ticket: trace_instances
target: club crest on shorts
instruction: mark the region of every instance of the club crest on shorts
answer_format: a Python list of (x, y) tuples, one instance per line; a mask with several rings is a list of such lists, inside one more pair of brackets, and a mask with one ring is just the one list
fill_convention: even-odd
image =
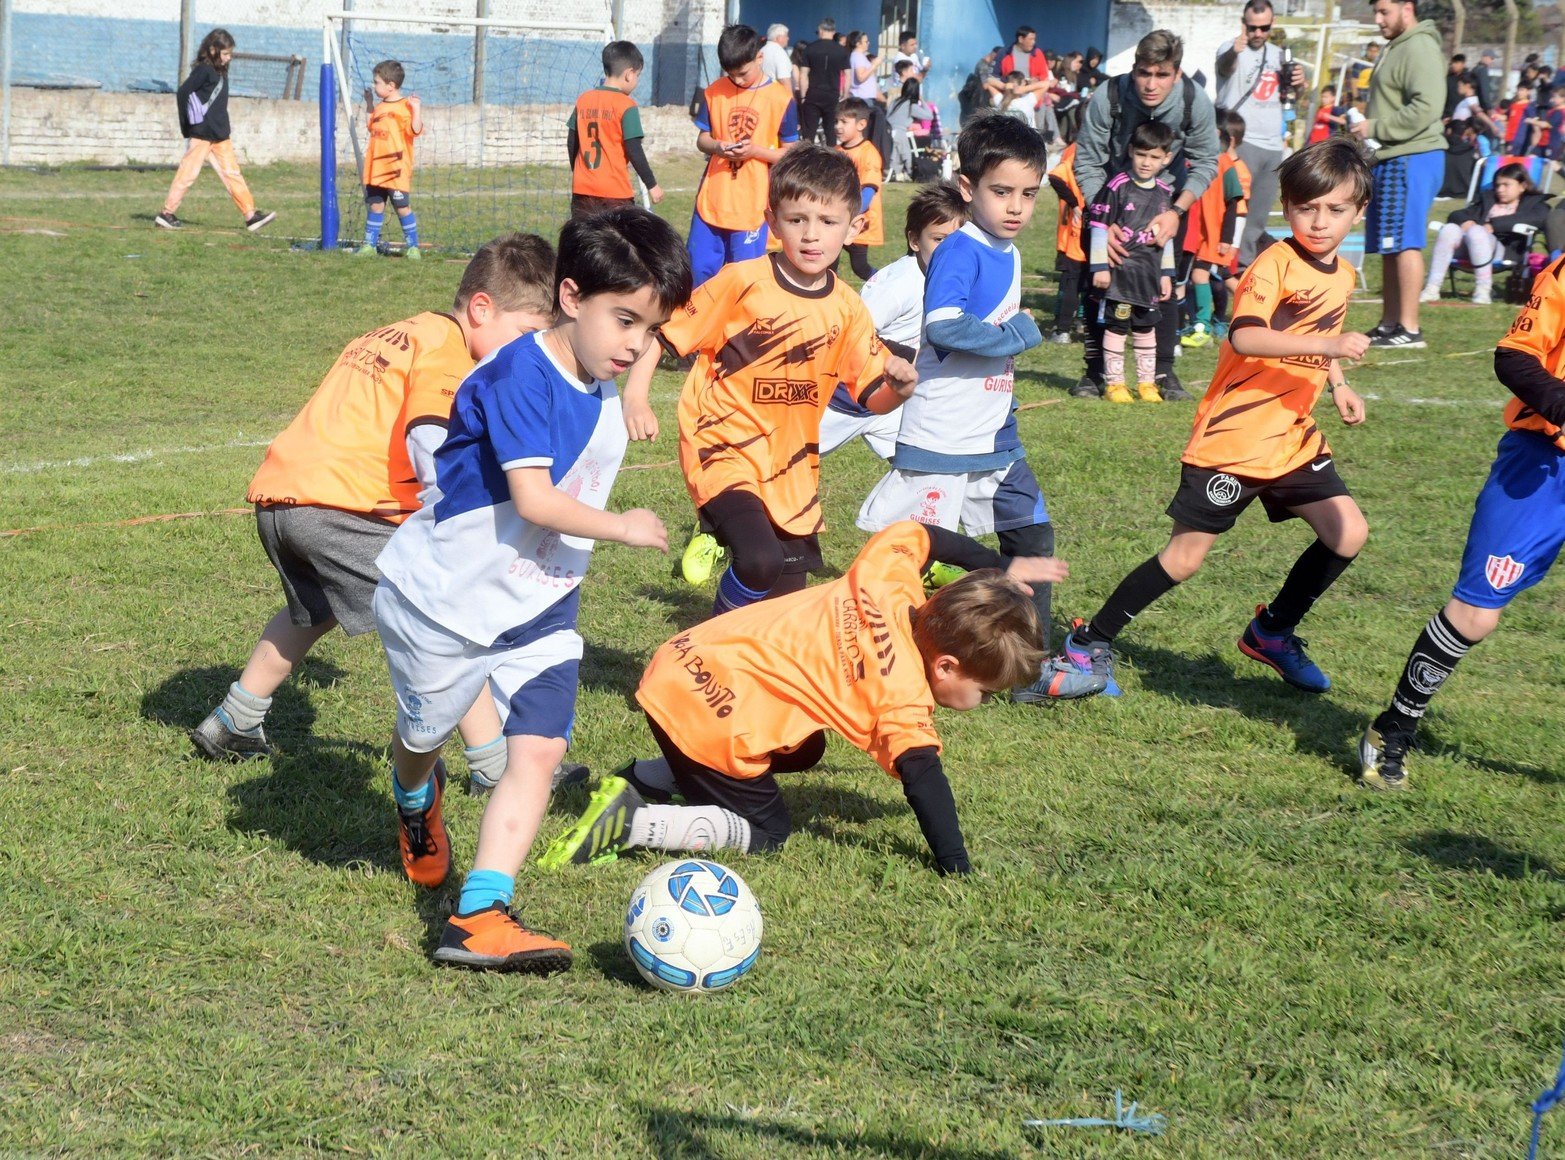
[(1113, 312), (1113, 316), (1116, 320), (1123, 321), (1131, 318), (1133, 307), (1130, 303), (1119, 302), (1114, 305)]
[(1526, 564), (1515, 560), (1508, 554), (1504, 556), (1489, 555), (1485, 571), (1487, 580), (1495, 590), (1501, 591), (1515, 584), (1522, 577)]
[(1208, 499), (1214, 504), (1220, 506), (1229, 506), (1238, 500), (1242, 492), (1242, 485), (1238, 479), (1225, 473), (1220, 473), (1213, 476), (1208, 482), (1206, 489)]

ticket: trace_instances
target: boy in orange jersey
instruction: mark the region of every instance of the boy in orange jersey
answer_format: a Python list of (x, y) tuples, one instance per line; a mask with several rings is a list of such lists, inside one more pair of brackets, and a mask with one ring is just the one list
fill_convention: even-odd
[[(820, 419), (839, 381), (860, 404), (878, 415), (896, 409), (911, 391), (917, 376), (909, 362), (886, 351), (866, 306), (832, 271), (843, 246), (853, 235), (862, 202), (854, 162), (834, 149), (801, 144), (770, 170), (768, 221), (782, 242), (782, 252), (723, 267), (661, 328), (664, 345), (677, 356), (694, 354), (698, 360), (686, 379), (678, 407), (680, 463), (703, 529), (730, 552), (731, 563), (718, 582), (714, 615), (804, 587), (807, 573), (821, 565), (818, 533), (824, 528), (819, 492)], [(632, 371), (625, 388), (625, 421), (632, 437), (656, 437), (657, 421), (646, 401), (658, 354), (654, 348)]]
[(1214, 305), (1211, 281), (1214, 274), (1224, 279), (1237, 267), (1239, 245), (1245, 229), (1251, 186), (1251, 172), (1238, 154), (1245, 135), (1245, 122), (1239, 114), (1229, 111), (1220, 118), (1219, 134), (1223, 152), (1218, 159), (1217, 175), (1191, 211), (1184, 247), (1190, 267), (1190, 281), (1194, 297), (1194, 319), (1191, 331), (1181, 339), (1183, 346), (1196, 348), (1208, 345), (1214, 336)]
[(1089, 623), (1077, 621), (1052, 669), (1092, 677), (1073, 686), (1116, 695), (1110, 644), (1138, 613), (1198, 570), (1214, 543), (1258, 497), (1274, 523), (1302, 517), (1316, 534), (1269, 605), (1261, 605), (1239, 641), (1240, 652), (1273, 668), (1293, 687), (1322, 693), (1331, 683), (1305, 652), (1293, 629), (1355, 558), (1367, 536), (1367, 524), (1336, 470), (1330, 449), (1311, 415), (1323, 389), (1328, 389), (1341, 420), (1350, 426), (1364, 422), (1363, 402), (1344, 382), (1338, 359), (1358, 359), (1369, 346), (1368, 335), (1341, 332), (1356, 273), (1337, 249), (1363, 213), (1372, 189), (1369, 168), (1356, 142), (1341, 136), (1301, 150), (1284, 162), (1279, 172), (1283, 209), (1293, 236), (1271, 246), (1251, 264), (1237, 291), (1232, 325), (1184, 452), (1181, 483), (1167, 510), (1175, 525), (1168, 545), (1125, 577)]
[(637, 105), (630, 95), (636, 87), (644, 67), (644, 58), (635, 44), (624, 40), (610, 43), (602, 50), (603, 82), (578, 98), (568, 123), (567, 151), (572, 169), (571, 218), (579, 218), (602, 210), (636, 204), (626, 164), (633, 168), (647, 188), (652, 204), (660, 204), (664, 196), (642, 148), (643, 131)]
[[(443, 440), (455, 392), (476, 362), (518, 336), (546, 326), (552, 315), (554, 253), (547, 242), (533, 235), (511, 234), (482, 246), (464, 272), (451, 314), (428, 312), (378, 329), (351, 342), (303, 409), (271, 445), (249, 488), (262, 543), (281, 580), (287, 605), (267, 623), (239, 679), (191, 736), (200, 751), (214, 759), (260, 758), (272, 752), (262, 727), (274, 695), (313, 645), (337, 624), (352, 637), (375, 629), (371, 604), (379, 577), (375, 559), (398, 526), (420, 506), (420, 495), (434, 479), (433, 455)], [(479, 785), (492, 786), (505, 766), (499, 719), (487, 698), (481, 698), (463, 728), (471, 777)]]
[(1503, 414), (1508, 431), (1501, 437), (1488, 479), (1477, 496), (1456, 584), (1448, 603), (1430, 619), (1414, 643), (1388, 707), (1367, 728), (1358, 745), (1360, 785), (1375, 790), (1407, 789), (1406, 757), (1428, 705), (1466, 653), (1497, 629), (1503, 611), (1518, 594), (1545, 579), (1565, 543), (1565, 280), (1565, 261), (1557, 261), (1534, 281), (1526, 304), (1494, 351), (1495, 376), (1514, 395)]
[(768, 78), (760, 66), (764, 43), (759, 33), (744, 24), (725, 26), (718, 40), (718, 59), (725, 75), (707, 87), (701, 95), (695, 120), (698, 131), (697, 149), (710, 159), (698, 185), (688, 241), (694, 279), (697, 287), (726, 265), (766, 254), (768, 170), (798, 138), (798, 112), (790, 88)]
[(405, 257), (419, 259), (417, 220), (410, 203), (414, 138), (422, 133), (421, 103), (417, 95), (402, 96), (401, 86), (406, 76), (402, 65), (393, 59), (376, 63), (373, 72), (373, 92), (378, 101), (368, 116), (368, 141), (364, 164), (365, 201), (367, 206), (364, 243), (356, 253), (359, 257), (377, 255), (387, 200), (396, 211), (405, 237)]
[(1074, 175), (1076, 146), (1073, 141), (1063, 152), (1054, 168), (1049, 171), (1047, 178), (1059, 200), (1057, 227), (1057, 251), (1056, 266), (1060, 288), (1054, 330), (1048, 341), (1058, 344), (1069, 344), (1074, 323), (1079, 311), (1082, 288), (1087, 276), (1086, 255), (1082, 245), (1083, 197)]
[[(968, 858), (934, 722), (935, 706), (970, 711), (992, 694), (1035, 678), (1044, 654), (1028, 583), (1062, 580), (1068, 570), (1058, 558), (1005, 558), (956, 532), (903, 520), (872, 536), (842, 579), (700, 624), (662, 645), (644, 673), (636, 696), (663, 757), (632, 762), (600, 785), (581, 820), (545, 852), (539, 864), (550, 869), (612, 857), (620, 849), (765, 852), (782, 847), (793, 827), (775, 775), (812, 768), (824, 756), (827, 728), (837, 732), (900, 781), (941, 874), (969, 872)], [(926, 599), (921, 574), (934, 561), (972, 570)], [(676, 791), (686, 804), (667, 804)]]
[(868, 259), (868, 247), (884, 245), (883, 214), (881, 188), (884, 172), (884, 162), (879, 152), (866, 136), (871, 113), (868, 103), (856, 96), (839, 101), (835, 121), (837, 148), (852, 159), (857, 170), (861, 186), (860, 212), (865, 221), (855, 237), (846, 247), (853, 273), (866, 282), (875, 272)]

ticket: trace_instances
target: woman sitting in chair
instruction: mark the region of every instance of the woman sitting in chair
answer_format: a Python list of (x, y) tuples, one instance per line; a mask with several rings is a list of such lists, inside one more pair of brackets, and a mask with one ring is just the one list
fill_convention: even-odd
[(1476, 282), (1471, 301), (1477, 305), (1491, 303), (1493, 272), (1497, 264), (1509, 269), (1524, 263), (1534, 235), (1543, 228), (1548, 215), (1548, 201), (1534, 187), (1523, 164), (1513, 163), (1498, 168), (1491, 188), (1480, 191), (1475, 201), (1452, 214), (1437, 236), (1420, 302), (1438, 302), (1441, 285), (1454, 259), (1470, 265)]

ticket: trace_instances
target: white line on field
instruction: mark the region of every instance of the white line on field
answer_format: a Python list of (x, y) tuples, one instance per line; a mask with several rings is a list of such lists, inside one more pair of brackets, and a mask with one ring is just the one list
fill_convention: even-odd
[(199, 454), (229, 449), (267, 447), (271, 440), (239, 440), (204, 446), (186, 446), (98, 456), (87, 456), (64, 460), (38, 461), (30, 463), (0, 464), (0, 474), (8, 475), (29, 474), (58, 469), (91, 467), (103, 464), (132, 464), (174, 455)]

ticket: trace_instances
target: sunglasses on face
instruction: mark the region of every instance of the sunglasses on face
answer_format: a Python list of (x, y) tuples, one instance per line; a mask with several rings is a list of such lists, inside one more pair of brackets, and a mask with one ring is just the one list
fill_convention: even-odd
[(1273, 25), (1270, 23), (1263, 25), (1253, 25), (1246, 23), (1245, 26), (1246, 30), (1252, 33), (1269, 33), (1272, 29)]

